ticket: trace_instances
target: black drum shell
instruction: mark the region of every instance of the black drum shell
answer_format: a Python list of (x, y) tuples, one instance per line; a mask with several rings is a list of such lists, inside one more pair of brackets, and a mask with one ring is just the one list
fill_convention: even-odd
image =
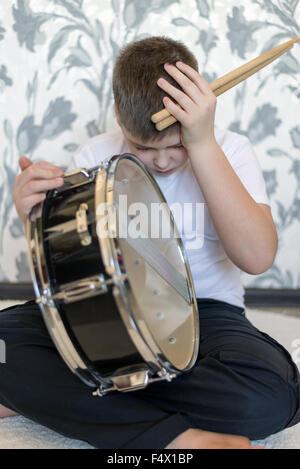
[[(102, 258), (96, 228), (94, 213), (95, 197), (95, 181), (90, 181), (85, 184), (71, 188), (63, 192), (49, 191), (43, 207), (42, 222), (44, 236), (43, 243), (47, 272), (50, 282), (52, 294), (59, 292), (64, 284), (75, 282), (88, 277), (102, 274), (106, 280), (111, 277), (106, 273)], [(55, 300), (55, 305), (74, 346), (93, 376), (108, 377), (125, 367), (138, 365), (144, 361), (131, 339), (121, 317), (113, 295), (113, 288), (111, 285), (106, 292), (96, 296), (69, 303)], [(91, 243), (87, 246), (82, 245), (76, 229), (63, 233), (58, 233), (46, 231), (63, 223), (72, 222), (76, 217), (76, 212), (82, 202), (88, 205), (88, 217), (89, 233), (92, 239)]]

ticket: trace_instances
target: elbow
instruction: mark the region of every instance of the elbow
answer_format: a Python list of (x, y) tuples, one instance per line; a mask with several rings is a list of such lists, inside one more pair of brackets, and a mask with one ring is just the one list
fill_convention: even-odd
[(268, 270), (272, 267), (274, 261), (270, 262), (260, 263), (244, 270), (247, 273), (251, 275), (258, 275), (262, 274)]
[(274, 263), (277, 252), (278, 246), (278, 241), (277, 236), (273, 246), (273, 249), (269, 249), (269, 252), (265, 251), (264, 253), (260, 255), (256, 255), (256, 257), (252, 256), (252, 262), (249, 262), (246, 269), (245, 268), (245, 272), (251, 275), (257, 275), (262, 274), (270, 269)]

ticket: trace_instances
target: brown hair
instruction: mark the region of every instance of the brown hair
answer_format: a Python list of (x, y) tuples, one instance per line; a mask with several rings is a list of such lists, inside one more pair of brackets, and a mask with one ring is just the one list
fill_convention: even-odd
[(145, 141), (153, 139), (160, 139), (168, 133), (173, 133), (178, 127), (178, 122), (162, 132), (158, 132), (151, 120), (151, 115), (157, 112), (163, 108), (162, 98), (167, 94), (157, 86), (157, 79), (162, 76), (179, 89), (180, 87), (167, 73), (164, 69), (164, 65), (166, 62), (174, 64), (179, 60), (186, 63), (198, 71), (197, 59), (194, 56), (183, 43), (164, 37), (149, 37), (142, 40), (130, 43), (123, 48), (116, 60), (113, 75), (113, 90), (115, 102), (118, 111), (120, 122), (131, 134)]

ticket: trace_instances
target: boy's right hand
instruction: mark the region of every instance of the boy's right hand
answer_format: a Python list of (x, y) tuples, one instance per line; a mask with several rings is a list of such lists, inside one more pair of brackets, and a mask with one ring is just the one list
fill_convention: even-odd
[(42, 161), (34, 164), (26, 157), (24, 156), (19, 159), (19, 164), (22, 172), (16, 177), (14, 185), (13, 196), (17, 212), (23, 223), (25, 223), (28, 216), (31, 211), (32, 207), (41, 202), (45, 199), (45, 192), (47, 191), (63, 185), (63, 177), (64, 173), (62, 169), (50, 163)]

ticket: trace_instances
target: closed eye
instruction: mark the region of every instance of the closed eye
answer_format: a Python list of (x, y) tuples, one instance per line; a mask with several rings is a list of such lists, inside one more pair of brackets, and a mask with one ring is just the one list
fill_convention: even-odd
[[(146, 147), (140, 147), (136, 145), (135, 144), (135, 148), (140, 151), (144, 151), (155, 150), (154, 148)], [(176, 149), (183, 148), (183, 145), (181, 144), (177, 145), (174, 145), (167, 148), (174, 148)]]

